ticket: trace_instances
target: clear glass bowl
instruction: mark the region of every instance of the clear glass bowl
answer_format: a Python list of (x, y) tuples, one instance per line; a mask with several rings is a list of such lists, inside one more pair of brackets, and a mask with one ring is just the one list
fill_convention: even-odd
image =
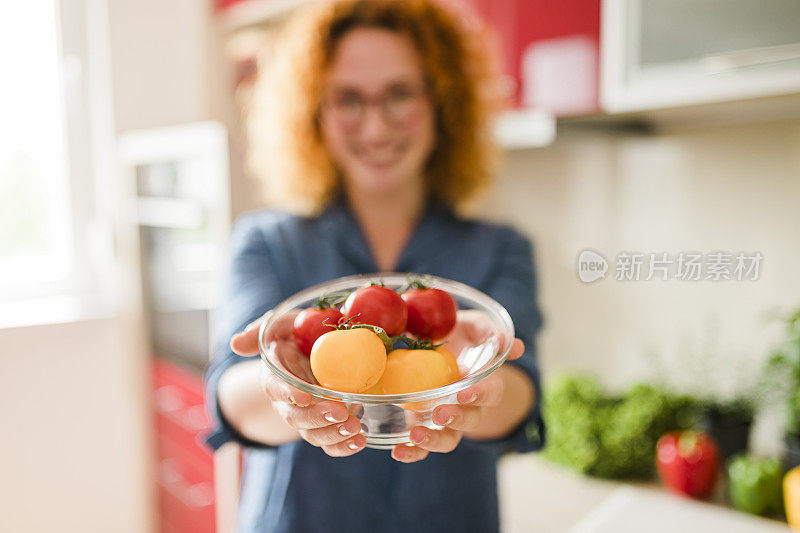
[[(514, 326), (506, 309), (484, 293), (458, 282), (433, 276), (399, 273), (376, 273), (344, 277), (311, 287), (290, 297), (273, 309), (273, 313), (260, 325), (259, 344), (261, 358), (273, 374), (296, 389), (309, 393), (314, 401), (331, 400), (343, 402), (360, 421), (369, 448), (390, 449), (396, 445), (409, 443), (409, 432), (413, 426), (422, 425), (436, 429), (441, 428), (431, 421), (432, 410), (440, 404), (457, 404), (456, 393), (479, 382), (491, 374), (505, 361), (514, 338)], [(467, 340), (464, 335), (449, 336), (445, 345), (457, 358), (462, 379), (442, 387), (405, 394), (361, 394), (336, 391), (319, 386), (311, 373), (308, 358), (287, 347), (286, 340), (279, 341), (269, 334), (276, 323), (314, 305), (321, 296), (357, 289), (373, 282), (383, 282), (386, 287), (396, 290), (403, 286), (410, 276), (429, 280), (431, 286), (447, 291), (457, 302), (459, 309), (459, 323), (470, 323), (473, 340)]]

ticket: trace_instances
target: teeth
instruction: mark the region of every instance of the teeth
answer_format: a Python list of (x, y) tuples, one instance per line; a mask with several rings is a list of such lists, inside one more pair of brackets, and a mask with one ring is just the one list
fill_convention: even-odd
[(357, 151), (358, 156), (368, 164), (377, 165), (384, 165), (389, 164), (397, 160), (404, 151), (406, 147), (402, 144), (398, 144), (387, 148), (375, 149), (362, 149)]
[(383, 155), (368, 156), (366, 159), (373, 162), (378, 163), (386, 163), (391, 161), (395, 158), (395, 154), (387, 154)]

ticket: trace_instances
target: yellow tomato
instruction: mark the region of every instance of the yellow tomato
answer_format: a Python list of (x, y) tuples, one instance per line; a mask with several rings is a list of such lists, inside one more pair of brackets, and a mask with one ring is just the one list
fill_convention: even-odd
[(448, 366), (449, 370), (449, 379), (448, 384), (459, 380), (461, 376), (457, 360), (455, 356), (447, 349), (442, 346), (435, 349), (443, 358)]
[(347, 330), (333, 330), (322, 335), (314, 343), (311, 351), (310, 362), (313, 375), (323, 387), (343, 392), (360, 393), (364, 392), (377, 384), (383, 373), (387, 362), (386, 349), (382, 341), (374, 331), (364, 328)]
[(386, 394), (399, 394), (422, 391), (443, 386), (453, 381), (453, 366), (455, 359), (449, 351), (443, 355), (440, 348), (436, 350), (418, 349), (401, 349), (393, 350), (388, 356), (385, 370), (381, 379), (381, 384)]
[(362, 393), (367, 394), (374, 394), (376, 395), (385, 394), (382, 385), (379, 380), (379, 382)]

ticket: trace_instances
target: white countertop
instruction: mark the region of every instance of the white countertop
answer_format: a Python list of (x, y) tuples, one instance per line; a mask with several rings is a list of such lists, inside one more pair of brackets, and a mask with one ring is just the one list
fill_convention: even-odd
[[(629, 484), (586, 477), (550, 463), (534, 454), (508, 456), (500, 462), (498, 479), (500, 495), (501, 518), (504, 533), (676, 533), (706, 533), (722, 531), (726, 533), (792, 533), (791, 529), (783, 522), (753, 516), (730, 509), (715, 503), (700, 502), (667, 493), (654, 484)], [(714, 500), (722, 501), (724, 491), (718, 490)]]

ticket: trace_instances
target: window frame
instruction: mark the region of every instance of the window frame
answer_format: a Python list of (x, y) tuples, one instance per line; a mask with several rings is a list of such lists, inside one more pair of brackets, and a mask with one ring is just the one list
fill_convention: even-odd
[(32, 323), (51, 320), (46, 311), (39, 315), (23, 312), (51, 303), (60, 310), (58, 320), (62, 321), (88, 314), (107, 314), (113, 302), (118, 273), (115, 249), (115, 228), (119, 223), (119, 191), (114, 151), (115, 143), (111, 79), (107, 0), (54, 0), (63, 110), (62, 127), (67, 180), (64, 200), (70, 224), (68, 274), (56, 280), (17, 280), (12, 284), (0, 284), (0, 325), (19, 322)]

